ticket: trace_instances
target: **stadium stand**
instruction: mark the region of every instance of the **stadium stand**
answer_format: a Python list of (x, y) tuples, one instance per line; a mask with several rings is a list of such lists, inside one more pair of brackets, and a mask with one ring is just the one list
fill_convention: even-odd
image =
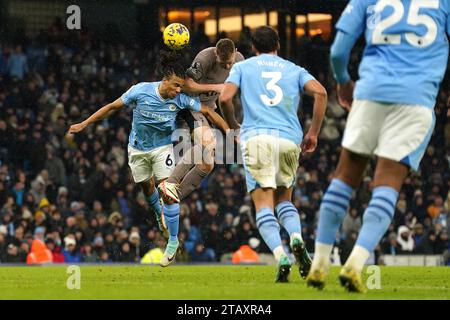
[[(85, 118), (101, 106), (117, 98), (137, 81), (156, 81), (154, 72), (158, 56), (158, 44), (148, 51), (136, 43), (119, 44), (106, 42), (87, 32), (66, 34), (62, 29), (53, 26), (35, 38), (0, 44), (0, 263), (31, 263), (33, 245), (44, 253), (43, 242), (51, 253), (53, 262), (134, 262), (155, 263), (164, 244), (153, 216), (148, 212), (146, 201), (134, 184), (127, 165), (126, 145), (131, 122), (130, 110), (125, 110), (75, 136), (66, 135), (69, 125)], [(382, 255), (418, 254), (423, 255), (442, 255), (444, 263), (449, 262), (450, 204), (450, 80), (448, 71), (436, 105), (437, 125), (419, 172), (411, 173), (405, 183), (398, 202), (394, 221), (375, 253), (377, 262)], [(237, 165), (217, 165), (214, 171), (194, 193), (182, 204), (180, 238), (185, 241), (177, 261), (208, 262), (220, 261), (221, 257), (234, 252), (254, 238), (260, 239), (256, 228), (250, 198), (246, 194), (242, 168)], [(313, 251), (317, 214), (322, 195), (329, 182), (338, 157), (346, 115), (337, 103), (328, 66), (329, 44), (316, 37), (302, 41), (297, 61), (328, 86), (330, 101), (318, 148), (314, 154), (302, 157), (295, 188), (294, 202), (301, 215), (303, 234), (309, 250)], [(345, 261), (354, 243), (361, 224), (361, 215), (370, 198), (372, 172), (370, 168), (361, 188), (352, 200), (351, 207), (336, 241), (341, 261)], [(306, 97), (300, 109), (302, 124), (307, 127), (311, 117), (312, 103)], [(352, 57), (351, 75), (355, 76), (359, 54), (357, 49)], [(260, 245), (252, 249), (261, 254), (269, 252), (261, 240)], [(200, 51), (208, 43), (197, 44), (194, 39), (193, 47)], [(288, 235), (282, 234), (287, 246)]]

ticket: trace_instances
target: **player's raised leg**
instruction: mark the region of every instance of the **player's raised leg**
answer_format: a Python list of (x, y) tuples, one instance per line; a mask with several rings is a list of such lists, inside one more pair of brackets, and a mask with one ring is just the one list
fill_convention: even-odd
[[(214, 152), (216, 145), (215, 137), (213, 131), (209, 125), (204, 125), (194, 129), (193, 133), (195, 150), (194, 159), (195, 165), (186, 175), (182, 180), (180, 184), (180, 196), (182, 199), (188, 196), (192, 192), (199, 187), (202, 181), (214, 168)], [(195, 161), (197, 158), (201, 161)]]
[(354, 153), (344, 148), (342, 151), (335, 175), (324, 196), (320, 208), (319, 219), (314, 257), (311, 268), (307, 278), (307, 285), (321, 289), (324, 287), (326, 278), (330, 264), (330, 257), (337, 231), (348, 209), (353, 191), (360, 183), (364, 172), (368, 162), (369, 158)]
[[(199, 187), (202, 181), (214, 168), (214, 159), (215, 139), (213, 131), (209, 125), (203, 125), (193, 130), (194, 144), (183, 156), (180, 160), (171, 176), (163, 183), (159, 187), (160, 191), (167, 197), (171, 198), (175, 202), (179, 202)], [(200, 113), (195, 116), (204, 118), (200, 123), (207, 123), (206, 118)]]

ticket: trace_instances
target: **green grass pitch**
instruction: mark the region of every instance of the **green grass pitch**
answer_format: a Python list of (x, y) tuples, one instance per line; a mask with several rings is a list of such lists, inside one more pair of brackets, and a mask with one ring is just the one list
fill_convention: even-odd
[(158, 266), (122, 266), (99, 265), (95, 266), (81, 266), (80, 289), (69, 290), (66, 285), (68, 277), (67, 266), (25, 267), (0, 267), (0, 299), (161, 299), (165, 300), (178, 299), (195, 299), (243, 300), (250, 299), (291, 300), (306, 299), (450, 299), (450, 267), (381, 267), (381, 289), (369, 290), (366, 295), (346, 293), (340, 286), (337, 279), (339, 268), (332, 268), (327, 286), (321, 291), (306, 287), (305, 281), (301, 279), (296, 268), (292, 269), (289, 283), (281, 284), (274, 284), (275, 266), (263, 266), (175, 265), (164, 269)]

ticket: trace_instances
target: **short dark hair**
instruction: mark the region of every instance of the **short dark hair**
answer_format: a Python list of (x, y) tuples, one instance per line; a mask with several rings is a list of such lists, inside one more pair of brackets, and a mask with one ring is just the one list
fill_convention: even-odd
[(186, 77), (186, 66), (184, 62), (183, 56), (178, 52), (174, 51), (160, 50), (159, 73), (163, 78), (169, 78), (173, 75), (183, 79)]
[(235, 52), (235, 46), (234, 42), (230, 39), (227, 38), (223, 38), (218, 41), (216, 45), (217, 53), (220, 57), (228, 57)]
[(278, 49), (279, 39), (278, 33), (274, 28), (267, 26), (259, 27), (253, 31), (251, 37), (252, 43), (256, 50), (260, 53), (267, 53), (275, 51)]

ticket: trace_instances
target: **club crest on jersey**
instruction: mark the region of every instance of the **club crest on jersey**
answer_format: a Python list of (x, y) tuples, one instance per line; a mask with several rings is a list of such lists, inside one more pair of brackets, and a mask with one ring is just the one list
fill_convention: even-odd
[(176, 105), (172, 104), (171, 104), (168, 106), (170, 111), (175, 111), (176, 109)]

